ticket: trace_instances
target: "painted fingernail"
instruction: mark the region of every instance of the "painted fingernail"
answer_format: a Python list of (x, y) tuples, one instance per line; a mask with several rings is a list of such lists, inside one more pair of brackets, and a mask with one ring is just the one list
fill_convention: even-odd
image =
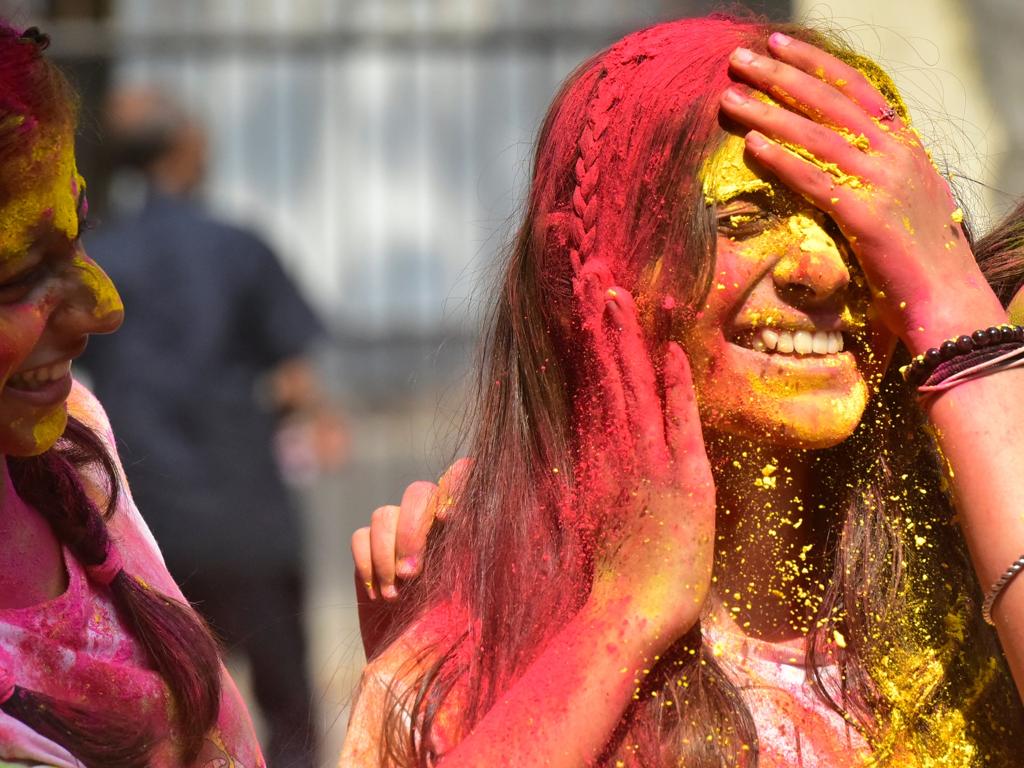
[(609, 288), (606, 292), (606, 298), (611, 299), (616, 299), (618, 295), (617, 291), (613, 288)]
[(735, 105), (742, 105), (747, 101), (747, 97), (735, 88), (731, 87), (724, 92), (723, 97), (725, 101)]
[(419, 563), (418, 557), (414, 556), (408, 556), (400, 560), (397, 565), (396, 570), (399, 576), (404, 578), (408, 578), (416, 575)]
[(755, 131), (751, 131), (746, 134), (746, 140), (747, 146), (754, 150), (762, 150), (768, 146), (768, 141), (763, 135)]
[(756, 57), (754, 53), (748, 49), (739, 46), (733, 53), (733, 59), (739, 63), (748, 64), (752, 63)]
[(376, 593), (373, 587), (372, 582), (368, 581), (364, 583), (368, 596), (371, 601), (376, 600)]
[(791, 38), (784, 34), (779, 32), (775, 32), (770, 37), (770, 42), (778, 46), (783, 47), (788, 46), (792, 42)]
[(386, 585), (381, 588), (381, 594), (384, 599), (388, 600), (392, 600), (397, 599), (398, 595), (397, 588), (393, 585)]

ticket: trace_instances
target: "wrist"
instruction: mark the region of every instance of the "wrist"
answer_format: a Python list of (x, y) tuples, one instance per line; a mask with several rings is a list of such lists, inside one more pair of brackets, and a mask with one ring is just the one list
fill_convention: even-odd
[(932, 348), (938, 348), (946, 341), (964, 335), (970, 335), (975, 331), (1009, 323), (1007, 314), (993, 292), (986, 287), (984, 291), (961, 291), (957, 297), (937, 297), (918, 303), (901, 336), (912, 355), (919, 355)]
[(625, 655), (640, 663), (662, 652), (695, 625), (699, 616), (699, 609), (692, 611), (678, 610), (678, 606), (660, 608), (652, 607), (625, 590), (610, 596), (595, 588), (578, 615), (578, 619), (599, 628), (607, 642), (621, 648)]

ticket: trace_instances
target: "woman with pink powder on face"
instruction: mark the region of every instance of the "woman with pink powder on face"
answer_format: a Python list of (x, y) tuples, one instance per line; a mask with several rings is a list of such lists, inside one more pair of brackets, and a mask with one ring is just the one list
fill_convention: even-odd
[(86, 211), (84, 183), (76, 168), (73, 148), (77, 101), (63, 77), (41, 54), (48, 40), (33, 28), (22, 33), (0, 25), (0, 453), (0, 619), (0, 763), (15, 765), (104, 768), (155, 766), (263, 766), (246, 709), (221, 665), (216, 645), (205, 625), (182, 598), (126, 489), (105, 415), (92, 396), (72, 380), (71, 361), (84, 350), (89, 334), (114, 332), (124, 317), (120, 297), (104, 273), (83, 251), (79, 238)]
[[(973, 248), (948, 185), (932, 164), (891, 81), (876, 65), (815, 31), (716, 17), (664, 24), (629, 36), (579, 67), (556, 98), (540, 133), (526, 218), (508, 257), (486, 343), (469, 462), (458, 463), (436, 490), (426, 483), (410, 486), (400, 506), (382, 507), (352, 541), (364, 610), (383, 597), (393, 613), (383, 625), (367, 626), (368, 655), (341, 766), (816, 766), (1017, 766), (1024, 685), (1024, 589), (1010, 566), (1024, 553), (1024, 524), (1015, 480), (1024, 469), (1024, 374), (1008, 366), (1020, 357), (1024, 330), (1011, 328), (1003, 304), (1022, 282), (1024, 267), (1007, 228)], [(979, 264), (998, 265), (997, 293), (986, 282)]]

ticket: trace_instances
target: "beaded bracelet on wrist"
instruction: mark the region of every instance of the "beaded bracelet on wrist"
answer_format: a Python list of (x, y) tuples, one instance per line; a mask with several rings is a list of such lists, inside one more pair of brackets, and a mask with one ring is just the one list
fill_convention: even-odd
[(938, 347), (930, 349), (912, 359), (910, 363), (900, 368), (900, 372), (906, 382), (913, 387), (918, 387), (925, 383), (940, 365), (985, 348), (1003, 344), (1024, 342), (1024, 327), (1006, 324), (975, 331), (970, 335), (964, 335), (946, 341)]

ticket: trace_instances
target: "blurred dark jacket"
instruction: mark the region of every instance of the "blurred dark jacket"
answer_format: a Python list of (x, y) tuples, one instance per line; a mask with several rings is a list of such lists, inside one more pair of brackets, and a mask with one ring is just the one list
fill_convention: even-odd
[(111, 275), (126, 304), (126, 322), (116, 335), (93, 338), (82, 361), (114, 427), (132, 492), (177, 578), (186, 578), (193, 567), (294, 568), (301, 552), (298, 514), (282, 481), (273, 454), (275, 414), (261, 402), (256, 389), (261, 377), (282, 361), (304, 353), (323, 329), (269, 248), (250, 232), (213, 220), (191, 202), (153, 195), (139, 214), (105, 226), (85, 240), (88, 253)]

